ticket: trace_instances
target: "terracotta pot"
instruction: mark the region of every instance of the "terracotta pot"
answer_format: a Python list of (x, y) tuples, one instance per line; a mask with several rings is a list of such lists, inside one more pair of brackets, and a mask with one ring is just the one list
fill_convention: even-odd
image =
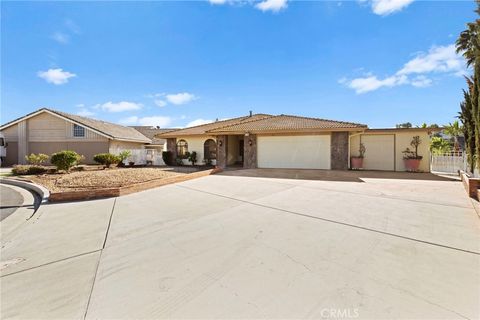
[(420, 163), (421, 159), (404, 159), (404, 163), (407, 171), (411, 171), (413, 172), (418, 171), (418, 170)]
[(351, 157), (351, 168), (354, 169), (362, 169), (363, 167), (363, 158), (357, 157)]

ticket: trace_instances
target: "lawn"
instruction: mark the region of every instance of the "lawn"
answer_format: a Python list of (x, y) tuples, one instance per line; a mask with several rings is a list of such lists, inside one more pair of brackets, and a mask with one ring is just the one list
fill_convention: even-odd
[(25, 178), (39, 184), (44, 186), (52, 192), (76, 191), (109, 188), (123, 187), (158, 179), (162, 179), (182, 175), (186, 175), (193, 170), (165, 168), (112, 168), (110, 169), (102, 169), (82, 171), (67, 173), (22, 176)]

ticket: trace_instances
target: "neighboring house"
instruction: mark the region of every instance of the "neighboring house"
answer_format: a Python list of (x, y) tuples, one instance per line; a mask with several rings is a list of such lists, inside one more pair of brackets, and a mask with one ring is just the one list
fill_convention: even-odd
[(135, 129), (141, 133), (152, 141), (151, 144), (145, 145), (146, 150), (147, 149), (154, 149), (158, 152), (166, 151), (166, 141), (165, 139), (156, 137), (156, 135), (169, 132), (176, 130), (176, 129), (161, 128), (152, 126), (130, 126)]
[(403, 152), (408, 146), (411, 150), (410, 142), (414, 136), (419, 135), (422, 141), (418, 154), (424, 156), (419, 170), (430, 171), (429, 133), (432, 129), (413, 128), (409, 129), (370, 129), (363, 124), (287, 115), (249, 114), (251, 115), (173, 131), (157, 135), (157, 137), (167, 139), (167, 150), (173, 153), (174, 157), (182, 156), (187, 152), (197, 152), (198, 163), (202, 163), (205, 158), (215, 159), (218, 167), (239, 166), (245, 168), (283, 168), (347, 170), (350, 165), (350, 156), (357, 155), (361, 141), (366, 148), (364, 163), (365, 169), (376, 170), (404, 171)]
[(49, 155), (62, 150), (73, 150), (85, 157), (85, 163), (93, 163), (93, 155), (100, 153), (115, 152), (116, 150), (129, 149), (143, 149), (145, 144), (150, 144), (151, 140), (133, 128), (98, 120), (49, 109), (43, 108), (0, 126), (0, 130), (4, 135), (8, 144), (5, 165), (11, 165), (25, 162), (25, 156), (31, 153), (44, 153)]

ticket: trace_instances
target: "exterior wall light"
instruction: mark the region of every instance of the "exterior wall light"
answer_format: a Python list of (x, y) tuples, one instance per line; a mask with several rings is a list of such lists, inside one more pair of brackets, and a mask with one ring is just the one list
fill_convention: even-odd
[(219, 146), (221, 147), (223, 145), (223, 141), (221, 140), (219, 140)]
[(248, 143), (251, 147), (253, 143), (251, 139), (249, 139)]

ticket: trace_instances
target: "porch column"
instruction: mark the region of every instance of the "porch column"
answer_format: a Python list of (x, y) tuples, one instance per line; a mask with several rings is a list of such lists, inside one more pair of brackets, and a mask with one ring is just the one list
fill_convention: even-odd
[(176, 142), (176, 138), (168, 138), (166, 139), (167, 145), (167, 151), (170, 151), (172, 155), (172, 162), (174, 162), (177, 157), (177, 151)]
[(227, 165), (227, 152), (228, 136), (226, 135), (221, 135), (217, 136), (217, 167), (224, 169)]
[(348, 157), (349, 139), (349, 132), (332, 132), (331, 137), (331, 170), (348, 170), (348, 165), (349, 161)]
[(250, 134), (249, 136), (245, 136), (244, 139), (244, 158), (243, 165), (245, 169), (248, 169), (257, 168), (257, 136), (255, 135)]

